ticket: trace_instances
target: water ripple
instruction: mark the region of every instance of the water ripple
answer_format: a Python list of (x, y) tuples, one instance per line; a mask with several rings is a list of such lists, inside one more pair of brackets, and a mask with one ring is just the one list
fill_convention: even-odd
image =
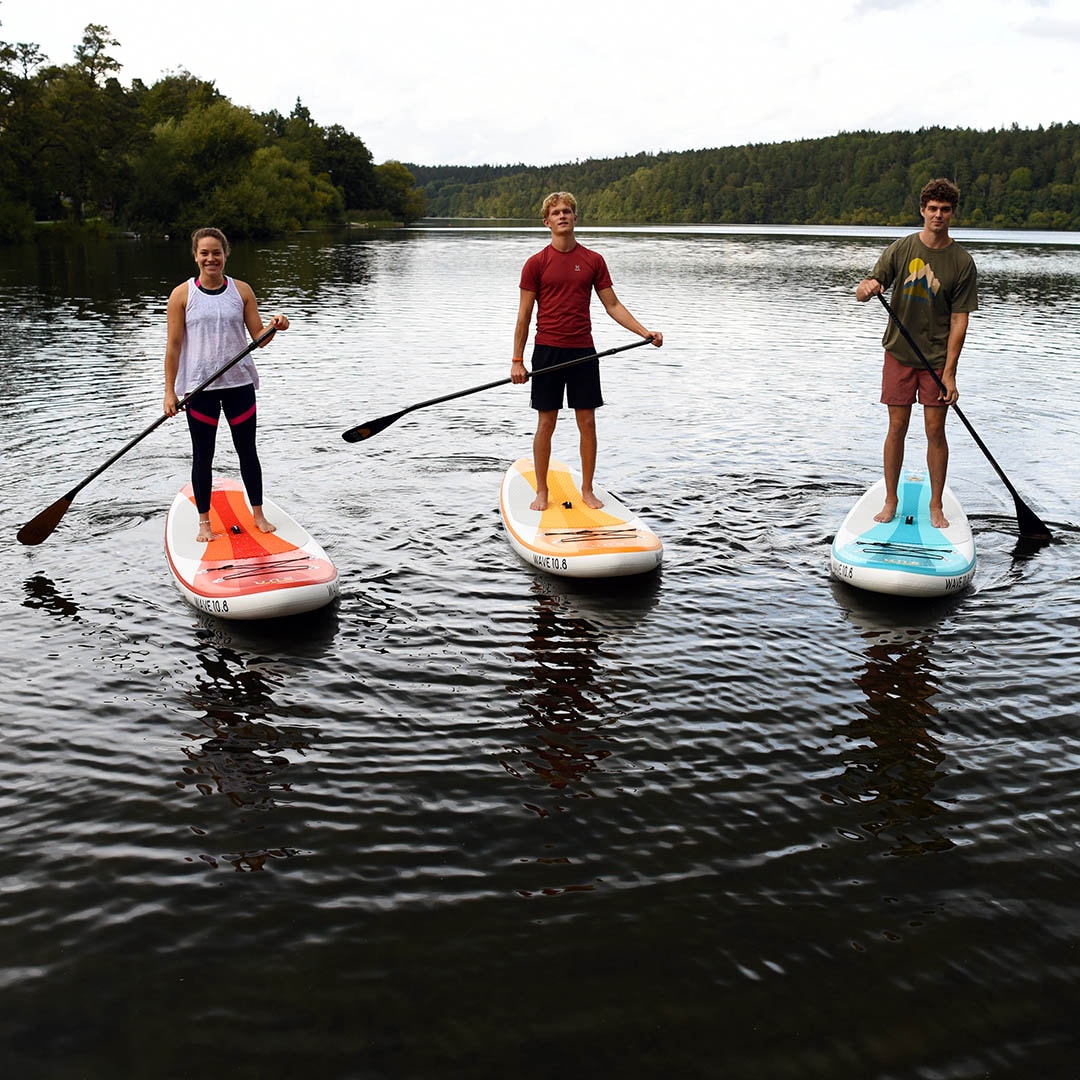
[[(981, 244), (989, 301), (971, 330), (968, 410), (1057, 538), (1036, 549), (1018, 542), (1010, 498), (980, 453), (956, 431), (950, 475), (971, 516), (981, 563), (971, 590), (938, 602), (900, 604), (828, 580), (828, 545), (846, 510), (877, 475), (882, 431), (875, 386), (881, 319), (850, 301), (851, 280), (874, 258), (880, 238), (616, 233), (598, 236), (629, 308), (665, 329), (667, 344), (606, 363), (600, 463), (603, 482), (645, 515), (666, 543), (662, 570), (637, 580), (574, 583), (526, 567), (504, 540), (497, 508), (501, 471), (529, 447), (533, 419), (515, 386), (419, 410), (366, 443), (344, 444), (346, 426), (503, 375), (518, 268), (537, 243), (535, 230), (300, 239), (236, 252), (273, 306), (295, 311), (294, 328), (261, 357), (260, 436), (269, 491), (299, 514), (340, 565), (342, 596), (332, 607), (283, 624), (223, 623), (189, 609), (170, 584), (162, 553), (163, 514), (189, 466), (183, 425), (163, 425), (83, 491), (41, 547), (0, 546), (7, 702), (0, 767), (6, 842), (0, 856), (4, 1060), (28, 1076), (115, 1073), (119, 1045), (140, 1075), (178, 1076), (176, 1061), (215, 1060), (240, 1030), (250, 1071), (405, 1076), (547, 1074), (552, 1030), (579, 1071), (740, 1077), (1058, 1075), (1074, 1036), (1079, 743), (1075, 736), (1078, 591), (1073, 369), (1063, 364), (1070, 295), (1038, 275), (1080, 279), (1073, 248), (1016, 260), (1009, 245)], [(161, 298), (177, 273), (174, 252), (152, 252), (131, 297), (54, 298), (17, 282), (0, 287), (0, 309), (26, 346), (5, 352), (4, 456), (9, 482), (0, 521), (9, 536), (152, 420), (160, 406)], [(577, 438), (568, 416), (556, 431), (556, 453), (573, 459)], [(64, 342), (77, 330), (86, 360), (73, 366)], [(618, 344), (619, 329), (597, 324), (598, 345)], [(236, 460), (223, 444), (217, 466), (231, 476)], [(1042, 348), (1030, 350), (1033, 311)]]

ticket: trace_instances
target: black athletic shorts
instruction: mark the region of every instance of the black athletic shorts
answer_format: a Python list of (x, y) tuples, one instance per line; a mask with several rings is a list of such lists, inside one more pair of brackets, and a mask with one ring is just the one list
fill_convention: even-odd
[(531, 406), (538, 411), (556, 411), (562, 409), (565, 389), (566, 404), (573, 409), (594, 409), (603, 405), (598, 359), (588, 360), (550, 374), (542, 374), (545, 368), (596, 353), (594, 348), (562, 348), (537, 344), (532, 355), (531, 394)]

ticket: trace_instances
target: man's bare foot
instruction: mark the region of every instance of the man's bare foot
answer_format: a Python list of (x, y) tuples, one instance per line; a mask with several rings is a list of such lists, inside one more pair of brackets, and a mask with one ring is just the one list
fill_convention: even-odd
[(883, 509), (874, 517), (874, 521), (885, 523), (892, 521), (897, 513), (898, 502), (890, 500), (884, 504)]
[(582, 500), (588, 508), (599, 509), (603, 507), (603, 502), (595, 496), (595, 494), (591, 491), (582, 491)]
[(930, 520), (933, 527), (939, 529), (944, 529), (948, 528), (950, 523), (943, 513), (943, 509), (939, 507), (930, 507)]
[(253, 510), (253, 520), (256, 527), (260, 532), (267, 533), (271, 533), (276, 532), (276, 526), (265, 517), (261, 510)]
[(548, 494), (546, 490), (542, 493), (538, 490), (537, 495), (530, 505), (530, 509), (536, 511), (545, 511), (548, 505)]
[(196, 538), (196, 542), (208, 543), (219, 537), (220, 534), (214, 534), (210, 521), (199, 520), (199, 529)]

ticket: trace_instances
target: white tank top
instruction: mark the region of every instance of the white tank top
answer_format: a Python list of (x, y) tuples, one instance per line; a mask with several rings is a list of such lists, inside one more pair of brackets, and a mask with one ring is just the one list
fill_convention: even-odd
[[(224, 292), (208, 293), (199, 288), (194, 278), (189, 280), (185, 317), (185, 332), (180, 354), (175, 390), (181, 396), (188, 394), (250, 344), (244, 318), (244, 303), (232, 279), (227, 277)], [(206, 389), (220, 389), (250, 384), (258, 388), (259, 378), (252, 356), (248, 355)]]

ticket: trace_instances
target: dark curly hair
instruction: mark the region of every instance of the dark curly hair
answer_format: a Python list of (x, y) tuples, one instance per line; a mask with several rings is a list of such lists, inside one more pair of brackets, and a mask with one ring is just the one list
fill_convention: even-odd
[(920, 209), (924, 209), (929, 201), (935, 201), (949, 203), (955, 211), (958, 204), (960, 192), (958, 186), (950, 180), (943, 178), (939, 178), (929, 181), (922, 189), (920, 195)]

